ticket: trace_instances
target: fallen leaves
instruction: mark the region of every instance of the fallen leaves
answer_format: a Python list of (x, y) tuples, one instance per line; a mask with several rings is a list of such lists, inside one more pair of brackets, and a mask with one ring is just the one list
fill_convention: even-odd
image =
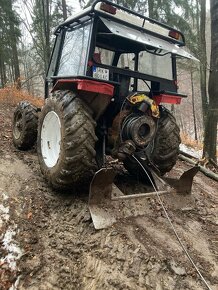
[(32, 219), (32, 212), (29, 212), (27, 215), (27, 219)]
[(30, 102), (35, 105), (35, 106), (40, 107), (43, 105), (44, 101), (44, 99), (38, 97), (34, 97), (29, 94), (25, 91), (23, 90), (19, 90), (14, 86), (9, 86), (2, 89), (0, 89), (0, 103), (10, 104), (11, 105), (15, 105), (21, 101), (24, 100), (26, 100)]

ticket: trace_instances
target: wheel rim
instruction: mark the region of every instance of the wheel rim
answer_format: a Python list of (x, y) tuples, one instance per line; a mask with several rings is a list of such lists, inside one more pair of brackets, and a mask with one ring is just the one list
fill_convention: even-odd
[(17, 112), (17, 114), (15, 116), (14, 125), (13, 132), (15, 139), (19, 139), (21, 135), (22, 131), (22, 116), (21, 112)]
[(60, 153), (61, 133), (61, 124), (59, 116), (53, 111), (49, 111), (51, 112), (47, 113), (43, 121), (41, 133), (41, 148), (42, 156), (47, 167), (54, 167), (58, 161)]

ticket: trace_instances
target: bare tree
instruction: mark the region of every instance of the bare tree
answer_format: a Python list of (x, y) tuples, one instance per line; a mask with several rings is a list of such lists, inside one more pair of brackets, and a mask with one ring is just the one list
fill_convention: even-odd
[(217, 0), (210, 0), (211, 18), (211, 58), (210, 65), (209, 88), (208, 86), (209, 94), (209, 104), (207, 113), (205, 130), (204, 143), (204, 156), (211, 159), (216, 160), (216, 155), (217, 133), (218, 109), (218, 81), (217, 83), (218, 77), (218, 4)]
[[(206, 1), (204, 0), (200, 0), (200, 18), (199, 16), (200, 22), (200, 26), (198, 31), (199, 43), (199, 57), (201, 61), (200, 62), (200, 80), (201, 90), (202, 108), (203, 118), (204, 128), (205, 126), (206, 118), (208, 106), (207, 85), (207, 61), (206, 40), (205, 34), (206, 18)], [(197, 7), (198, 9), (198, 5), (197, 3)]]
[(64, 20), (68, 19), (67, 18), (67, 13), (66, 0), (62, 0), (62, 3), (63, 15)]
[(20, 72), (17, 45), (18, 47), (18, 42), (20, 35), (19, 23), (16, 12), (15, 13), (14, 8), (12, 5), (12, 0), (4, 1), (0, 0), (0, 57), (0, 83), (2, 87), (8, 82), (16, 82), (18, 88), (20, 88)]

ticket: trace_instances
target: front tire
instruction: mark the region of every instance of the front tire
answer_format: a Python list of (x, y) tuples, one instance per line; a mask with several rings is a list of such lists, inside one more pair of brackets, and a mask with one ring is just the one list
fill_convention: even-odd
[(39, 122), (37, 148), (39, 161), (42, 173), (51, 185), (55, 188), (64, 189), (77, 185), (90, 177), (93, 173), (96, 167), (95, 157), (96, 153), (94, 148), (97, 140), (95, 133), (95, 128), (96, 124), (92, 117), (92, 112), (82, 100), (76, 97), (75, 93), (68, 91), (56, 91), (52, 96), (46, 100), (46, 103), (41, 113)]
[(12, 134), (13, 142), (16, 148), (20, 150), (27, 150), (32, 148), (35, 143), (37, 138), (37, 134), (38, 118), (37, 108), (28, 102), (27, 101), (23, 101), (18, 104), (13, 116)]

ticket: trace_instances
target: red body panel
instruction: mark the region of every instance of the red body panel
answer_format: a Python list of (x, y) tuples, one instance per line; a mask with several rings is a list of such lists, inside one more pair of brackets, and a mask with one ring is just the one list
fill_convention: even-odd
[(52, 90), (52, 92), (56, 90), (63, 89), (70, 89), (75, 88), (76, 85), (77, 90), (82, 91), (97, 93), (110, 96), (112, 97), (114, 93), (114, 86), (110, 84), (107, 83), (90, 80), (84, 79), (58, 79)]
[(176, 95), (164, 94), (159, 94), (161, 95), (157, 95), (153, 97), (153, 98), (157, 105), (159, 105), (161, 103), (178, 104), (182, 103), (181, 102), (182, 97)]

